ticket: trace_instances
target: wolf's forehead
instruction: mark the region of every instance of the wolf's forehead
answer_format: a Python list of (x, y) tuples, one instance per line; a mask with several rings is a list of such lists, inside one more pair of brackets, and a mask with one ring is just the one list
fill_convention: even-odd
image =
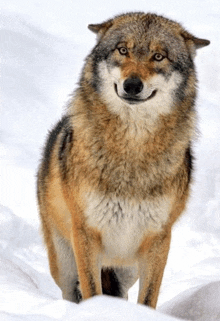
[(148, 46), (148, 49), (151, 44), (154, 46), (158, 45), (164, 46), (165, 43), (170, 43), (171, 41), (176, 42), (174, 43), (179, 42), (179, 39), (176, 33), (171, 30), (168, 29), (161, 25), (156, 25), (152, 24), (149, 26), (144, 25), (146, 24), (140, 23), (136, 23), (132, 25), (128, 24), (121, 25), (121, 26), (118, 30), (118, 34), (120, 34), (120, 40), (121, 42), (125, 42), (131, 48), (138, 45), (144, 46)]

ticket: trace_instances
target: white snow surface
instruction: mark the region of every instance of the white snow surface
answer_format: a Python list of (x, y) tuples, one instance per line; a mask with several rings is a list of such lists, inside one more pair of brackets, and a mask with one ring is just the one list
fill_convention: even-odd
[[(0, 320), (26, 320), (30, 321), (69, 320), (113, 321), (154, 320), (220, 320), (220, 121), (220, 77), (219, 49), (220, 11), (220, 0), (151, 1), (139, 0), (134, 1), (72, 0), (8, 0), (1, 3), (1, 96), (1, 115), (0, 224)], [(135, 304), (139, 284), (135, 284), (129, 293), (129, 301), (103, 296), (93, 298), (78, 305), (62, 300), (61, 293), (50, 275), (46, 253), (40, 233), (36, 199), (36, 173), (43, 145), (48, 130), (60, 118), (69, 95), (75, 88), (84, 59), (95, 43), (95, 36), (87, 28), (88, 23), (99, 23), (117, 14), (130, 11), (141, 11), (158, 13), (179, 21), (195, 36), (211, 40), (211, 45), (199, 51), (196, 60), (199, 83), (199, 92), (197, 101), (198, 119), (198, 134), (194, 144), (195, 166), (192, 194), (185, 213), (175, 226), (173, 231), (171, 248), (160, 293), (157, 311)]]

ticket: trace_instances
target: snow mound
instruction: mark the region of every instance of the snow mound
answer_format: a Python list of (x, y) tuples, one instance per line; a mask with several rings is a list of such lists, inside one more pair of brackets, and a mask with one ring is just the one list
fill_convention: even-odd
[(62, 300), (58, 300), (50, 303), (43, 304), (25, 314), (11, 314), (3, 313), (0, 320), (8, 321), (12, 320), (45, 321), (55, 320), (70, 321), (74, 320), (81, 321), (152, 321), (168, 321), (181, 320), (163, 314), (147, 307), (141, 305), (137, 305), (124, 301), (126, 300), (104, 296), (98, 296), (81, 303), (79, 305)]
[(209, 321), (220, 320), (220, 281), (212, 282), (206, 285), (185, 291), (185, 292), (179, 295), (169, 302), (163, 305), (160, 309), (160, 311), (173, 316), (184, 319), (202, 321)]

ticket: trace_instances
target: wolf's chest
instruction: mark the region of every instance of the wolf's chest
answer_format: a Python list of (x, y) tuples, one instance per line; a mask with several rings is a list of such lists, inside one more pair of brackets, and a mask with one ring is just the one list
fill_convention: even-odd
[(168, 218), (171, 206), (169, 198), (164, 196), (156, 199), (139, 202), (131, 199), (121, 199), (114, 197), (108, 197), (102, 196), (92, 193), (86, 197), (86, 216), (88, 225), (97, 229), (101, 234), (104, 253), (108, 258), (115, 259), (126, 259), (135, 255), (143, 239), (148, 233), (160, 231)]

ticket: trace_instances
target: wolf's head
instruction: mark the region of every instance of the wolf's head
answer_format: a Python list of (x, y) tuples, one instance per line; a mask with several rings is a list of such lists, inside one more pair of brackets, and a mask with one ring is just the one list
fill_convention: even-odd
[(121, 115), (126, 111), (132, 110), (139, 113), (140, 117), (149, 116), (157, 116), (161, 114), (169, 113), (175, 103), (184, 100), (186, 96), (195, 97), (195, 84), (196, 84), (193, 60), (197, 49), (206, 46), (210, 43), (208, 40), (198, 39), (183, 29), (178, 23), (154, 14), (134, 13), (129, 13), (96, 25), (88, 25), (89, 29), (97, 34), (98, 41), (96, 46), (87, 60), (88, 67), (84, 75), (101, 97), (111, 111)]

